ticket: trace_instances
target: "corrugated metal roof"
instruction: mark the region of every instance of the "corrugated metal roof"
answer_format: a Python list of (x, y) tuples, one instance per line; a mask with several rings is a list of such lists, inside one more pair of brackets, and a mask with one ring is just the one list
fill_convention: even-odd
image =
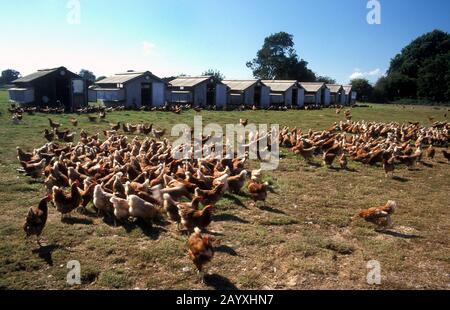
[(231, 89), (229, 90), (236, 91), (244, 91), (253, 86), (258, 82), (260, 81), (258, 80), (224, 80), (223, 83)]
[(316, 92), (320, 90), (325, 84), (326, 83), (318, 82), (300, 82), (300, 85), (306, 90), (304, 91), (311, 92)]
[(198, 77), (179, 77), (169, 82), (174, 87), (194, 87), (202, 83), (211, 79), (213, 77), (209, 76), (202, 76)]
[(34, 89), (32, 88), (19, 88), (15, 87), (17, 88), (10, 88), (7, 90), (14, 91), (26, 91)]
[(330, 90), (331, 93), (337, 93), (343, 88), (342, 85), (336, 84), (326, 84), (326, 85)]
[(121, 88), (94, 88), (91, 90), (100, 91), (120, 91), (123, 89)]
[(352, 90), (352, 86), (350, 85), (344, 85), (343, 88), (346, 94), (349, 94)]
[(192, 92), (189, 91), (172, 91), (172, 94), (188, 94)]
[(276, 92), (285, 92), (291, 88), (292, 87), (297, 85), (297, 81), (293, 80), (262, 80), (263, 83), (271, 89), (271, 91)]
[(12, 83), (25, 83), (30, 82), (45, 76), (54, 72), (61, 69), (68, 70), (64, 67), (57, 67), (59, 68), (45, 69), (39, 70), (31, 74), (27, 75), (23, 77), (13, 81)]
[(146, 74), (148, 74), (152, 75), (151, 72), (145, 71), (147, 72), (133, 72), (119, 73), (96, 82), (97, 85), (106, 84), (123, 84), (140, 77)]

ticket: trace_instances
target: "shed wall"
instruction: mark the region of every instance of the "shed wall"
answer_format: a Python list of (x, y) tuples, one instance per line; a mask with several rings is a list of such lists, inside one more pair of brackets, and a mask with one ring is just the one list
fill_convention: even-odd
[(207, 84), (205, 83), (201, 83), (203, 84), (197, 85), (194, 89), (194, 106), (198, 107), (202, 107), (206, 105), (207, 101)]
[(215, 103), (217, 107), (224, 107), (226, 106), (227, 98), (227, 89), (226, 85), (220, 84), (216, 84), (215, 95)]

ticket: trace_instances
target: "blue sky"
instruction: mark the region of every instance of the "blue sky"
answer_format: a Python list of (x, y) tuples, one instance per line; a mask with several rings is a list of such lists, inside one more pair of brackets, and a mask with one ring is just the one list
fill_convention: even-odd
[(437, 28), (450, 33), (450, 0), (381, 0), (381, 25), (369, 25), (366, 20), (368, 0), (169, 0), (126, 0), (80, 0), (80, 24), (68, 23), (69, 6), (78, 0), (0, 0), (0, 24), (2, 31), (0, 70), (13, 67), (25, 75), (37, 69), (64, 65), (75, 72), (83, 68), (91, 69), (97, 75), (108, 75), (130, 69), (139, 70), (149, 70), (162, 77), (181, 74), (198, 75), (206, 69), (213, 68), (222, 71), (227, 78), (252, 78), (252, 73), (244, 64), (253, 58), (268, 34), (283, 31), (293, 34), (299, 56), (309, 62), (309, 67), (319, 74), (334, 77), (340, 83), (347, 83), (350, 77), (366, 77), (373, 81), (388, 69), (390, 59), (417, 36)]

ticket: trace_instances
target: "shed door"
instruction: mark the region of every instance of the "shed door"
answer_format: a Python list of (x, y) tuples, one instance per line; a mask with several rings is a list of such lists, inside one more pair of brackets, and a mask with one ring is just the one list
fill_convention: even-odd
[(298, 90), (298, 98), (297, 105), (300, 107), (304, 107), (305, 103), (305, 92), (303, 88), (302, 88)]
[(153, 83), (153, 93), (152, 91), (153, 97), (153, 105), (156, 106), (163, 106), (164, 104), (164, 84), (162, 83), (155, 83), (157, 82)]
[(270, 103), (270, 88), (268, 87), (263, 87), (265, 86), (261, 87), (261, 100), (260, 98), (261, 107), (269, 107)]
[(216, 87), (216, 96), (215, 94), (216, 102), (216, 106), (219, 107), (223, 107), (226, 105), (227, 91), (226, 87), (225, 85), (217, 84)]

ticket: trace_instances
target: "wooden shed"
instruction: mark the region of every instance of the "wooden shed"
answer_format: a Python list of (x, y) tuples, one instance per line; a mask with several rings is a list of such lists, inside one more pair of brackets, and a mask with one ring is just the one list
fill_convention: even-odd
[(214, 106), (219, 107), (225, 107), (227, 102), (227, 86), (212, 76), (200, 76), (198, 77), (179, 77), (169, 82), (169, 91), (170, 97), (169, 101), (172, 103), (191, 104), (196, 107)]
[(228, 88), (228, 103), (231, 105), (238, 105), (255, 106), (263, 108), (269, 107), (270, 103), (270, 88), (264, 84), (261, 80), (224, 80), (223, 82)]
[(142, 72), (128, 71), (130, 72), (116, 74), (110, 77), (108, 77), (95, 83), (95, 87), (90, 90), (95, 90), (96, 94), (96, 99), (100, 101), (106, 106), (119, 105), (124, 105), (128, 107), (134, 107), (139, 108), (143, 106), (154, 107), (163, 106), (165, 102), (165, 93), (166, 83), (158, 77), (153, 74), (149, 71)]
[(294, 80), (262, 80), (263, 83), (270, 88), (270, 104), (276, 106), (283, 105), (291, 107), (293, 106), (302, 107), (304, 106), (304, 89), (300, 86), (298, 82)]
[(344, 89), (342, 85), (334, 84), (326, 84), (327, 87), (330, 91), (330, 103), (333, 104), (340, 105), (344, 105), (346, 100), (345, 93)]
[(305, 105), (323, 105), (328, 106), (330, 103), (330, 91), (327, 87), (325, 83), (319, 82), (298, 82), (304, 88), (305, 92)]
[(354, 104), (356, 102), (357, 94), (353, 89), (351, 85), (345, 85), (344, 84), (343, 89), (345, 93), (345, 104), (350, 105)]
[(13, 87), (8, 90), (10, 101), (23, 105), (46, 106), (64, 106), (67, 111), (72, 111), (87, 104), (87, 89), (86, 81), (80, 76), (70, 71), (64, 67), (39, 70), (36, 72), (18, 79), (12, 82)]

